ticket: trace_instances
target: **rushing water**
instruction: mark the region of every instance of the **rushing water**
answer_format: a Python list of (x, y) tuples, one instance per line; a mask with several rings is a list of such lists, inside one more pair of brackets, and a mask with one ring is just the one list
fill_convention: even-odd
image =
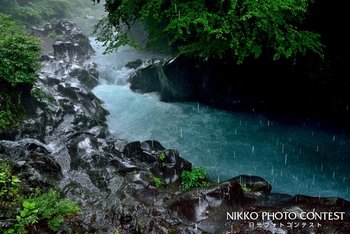
[(135, 93), (130, 90), (126, 80), (133, 70), (124, 68), (125, 63), (139, 58), (146, 60), (153, 57), (153, 54), (137, 51), (128, 47), (124, 47), (115, 54), (102, 55), (102, 48), (93, 43), (98, 55), (92, 58), (99, 66), (101, 77), (109, 79), (113, 84), (102, 84), (94, 89), (94, 93), (105, 102), (104, 107), (109, 110), (108, 123), (111, 132), (116, 136), (130, 141), (154, 139), (160, 141), (165, 147), (178, 149), (183, 157), (189, 160), (196, 166), (205, 166), (211, 179), (221, 181), (226, 180), (241, 174), (255, 175), (263, 177), (272, 184), (273, 191), (292, 194), (302, 194), (316, 196), (337, 196), (350, 200), (349, 182), (350, 178), (350, 139), (344, 135), (324, 131), (306, 126), (292, 126), (284, 124), (253, 114), (234, 113), (213, 108), (196, 103), (168, 103), (160, 102), (156, 93), (144, 94)]

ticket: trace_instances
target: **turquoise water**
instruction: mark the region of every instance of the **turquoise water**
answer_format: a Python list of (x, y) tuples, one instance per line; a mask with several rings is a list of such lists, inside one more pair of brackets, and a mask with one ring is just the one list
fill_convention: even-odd
[(168, 103), (160, 102), (156, 93), (144, 94), (135, 93), (130, 90), (126, 80), (133, 70), (123, 68), (126, 62), (139, 58), (146, 60), (154, 56), (153, 54), (141, 53), (127, 47), (112, 55), (102, 55), (101, 48), (95, 44), (95, 48), (98, 53), (93, 59), (99, 66), (101, 77), (107, 76), (113, 82), (101, 84), (93, 90), (96, 95), (105, 102), (104, 107), (112, 113), (108, 116), (108, 123), (110, 131), (117, 137), (126, 139), (130, 141), (155, 139), (161, 142), (165, 147), (178, 149), (183, 157), (190, 161), (196, 166), (205, 166), (210, 177), (216, 181), (223, 181), (241, 174), (261, 176), (271, 183), (274, 192), (320, 196), (336, 196), (350, 200), (349, 182), (350, 178), (350, 140), (347, 136), (321, 130), (306, 126), (293, 126), (277, 122), (255, 114), (249, 114), (235, 113), (216, 109), (196, 103)]

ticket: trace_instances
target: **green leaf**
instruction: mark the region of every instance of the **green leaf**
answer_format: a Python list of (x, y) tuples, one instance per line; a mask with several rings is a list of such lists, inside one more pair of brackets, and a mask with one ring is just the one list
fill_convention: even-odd
[[(126, 0), (118, 1), (106, 0), (105, 8), (109, 14), (99, 23), (97, 28), (101, 29), (98, 39), (108, 46), (106, 52), (111, 52), (121, 46), (132, 41), (129, 33), (134, 22), (138, 19), (144, 24), (147, 31), (148, 46), (160, 48), (166, 41), (173, 50), (180, 54), (191, 55), (199, 55), (206, 58), (211, 57), (233, 56), (238, 64), (243, 63), (249, 57), (258, 58), (263, 54), (271, 54), (271, 59), (292, 58), (299, 54), (303, 55), (308, 51), (323, 57), (323, 47), (320, 41), (320, 35), (313, 32), (297, 28), (306, 17), (311, 0), (285, 0), (263, 1), (258, 0), (205, 1), (199, 0), (177, 1), (154, 0), (146, 1), (134, 1)], [(114, 31), (118, 31), (117, 35)]]

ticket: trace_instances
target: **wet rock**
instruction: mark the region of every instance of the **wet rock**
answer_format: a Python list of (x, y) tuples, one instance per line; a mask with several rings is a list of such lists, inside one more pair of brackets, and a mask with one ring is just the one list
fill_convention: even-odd
[(253, 197), (255, 200), (255, 205), (260, 206), (279, 207), (289, 206), (295, 204), (292, 201), (293, 196), (287, 194), (273, 193), (263, 194), (259, 196), (256, 192), (254, 197), (253, 195)]
[(30, 34), (31, 33), (37, 36), (41, 36), (45, 35), (45, 31), (44, 29), (33, 26), (32, 26), (30, 30)]
[(204, 66), (199, 68), (199, 65), (195, 63), (195, 61), (189, 58), (179, 57), (180, 58), (169, 59), (158, 61), (153, 61), (148, 65), (138, 69), (134, 75), (128, 80), (131, 84), (130, 88), (135, 91), (146, 93), (151, 92), (159, 92), (162, 101), (181, 101), (192, 100), (202, 92), (202, 81), (199, 75), (202, 71), (198, 71), (202, 69), (206, 70)]
[(42, 55), (39, 57), (39, 61), (41, 62), (46, 61), (50, 61), (52, 58), (50, 56), (46, 55)]
[(99, 73), (98, 68), (96, 63), (92, 62), (88, 63), (88, 64), (84, 66), (84, 70), (85, 68), (89, 73), (92, 76), (98, 80), (99, 78)]
[(148, 152), (153, 152), (165, 150), (165, 149), (160, 143), (160, 142), (153, 140), (146, 140), (148, 141), (141, 142), (141, 149)]
[(139, 162), (143, 163), (144, 167), (149, 168), (153, 174), (157, 177), (163, 178), (166, 184), (169, 184), (179, 182), (179, 175), (185, 170), (191, 170), (191, 163), (184, 159), (179, 156), (179, 152), (177, 150), (165, 149), (159, 142), (155, 141), (146, 141), (144, 142), (130, 142), (124, 147), (123, 152), (126, 156), (135, 162)]
[(228, 229), (224, 226), (226, 218), (226, 212), (230, 212), (241, 209), (248, 206), (250, 201), (245, 196), (240, 186), (237, 182), (231, 181), (232, 182), (227, 182), (208, 188), (202, 188), (194, 189), (188, 192), (179, 195), (169, 202), (169, 208), (178, 215), (182, 223), (190, 223), (195, 224), (199, 229), (205, 233), (224, 233)]
[(112, 159), (110, 162), (110, 163), (116, 170), (116, 172), (122, 175), (127, 175), (125, 174), (130, 173), (135, 171), (139, 171), (140, 169), (138, 167), (133, 164), (127, 162), (126, 160)]
[(96, 77), (92, 76), (88, 71), (84, 70), (83, 70), (79, 76), (77, 76), (77, 79), (84, 85), (89, 89), (93, 89), (95, 87), (99, 84), (99, 82)]
[(78, 79), (81, 83), (83, 85), (88, 89), (92, 89), (98, 85), (99, 84), (98, 77), (98, 73), (96, 70), (96, 68), (89, 68), (89, 70), (84, 69), (80, 67), (74, 67), (69, 74), (72, 77), (74, 77)]
[(33, 119), (29, 119), (22, 122), (22, 127), (18, 134), (18, 137), (23, 138), (30, 138), (37, 139), (43, 141), (44, 137), (43, 139), (44, 130), (42, 126), (43, 126), (45, 121), (39, 118), (37, 119), (40, 121), (34, 121)]
[(125, 66), (125, 67), (133, 69), (135, 69), (141, 66), (143, 62), (142, 61), (141, 59), (136, 59), (136, 60), (128, 62)]
[(123, 152), (127, 157), (136, 161), (144, 162), (150, 165), (151, 165), (157, 161), (157, 156), (148, 151), (144, 151), (141, 147), (141, 143), (138, 141), (136, 142), (131, 142), (127, 144), (123, 150)]
[(101, 138), (106, 139), (108, 137), (109, 133), (106, 127), (100, 126), (95, 126), (88, 130), (89, 133), (93, 135), (93, 136), (97, 138)]
[(63, 176), (61, 168), (57, 161), (50, 156), (50, 153), (44, 144), (36, 140), (32, 139), (27, 139), (15, 142), (11, 141), (0, 141), (0, 154), (2, 154), (3, 159), (8, 159), (12, 162), (14, 170), (20, 178), (24, 180), (27, 185), (33, 188), (38, 186), (42, 188), (52, 186), (56, 184)]
[(162, 63), (159, 62), (152, 64), (142, 69), (137, 70), (135, 74), (129, 78), (130, 85), (130, 89), (134, 91), (136, 91), (144, 93), (160, 91), (161, 89), (161, 85), (158, 72), (159, 72), (161, 68), (161, 64)]
[(71, 63), (75, 61), (79, 62), (77, 63), (82, 63), (85, 59), (85, 54), (82, 48), (76, 43), (68, 42), (56, 41), (53, 45), (54, 53), (55, 57), (59, 59), (63, 59), (67, 62)]
[(292, 198), (292, 200), (296, 203), (294, 204), (299, 206), (318, 207), (322, 207), (326, 209), (330, 209), (334, 211), (343, 211), (350, 212), (350, 202), (340, 198), (334, 197), (326, 198), (322, 197), (320, 198), (302, 195), (297, 195)]
[(88, 39), (75, 24), (70, 22), (66, 20), (62, 20), (55, 24), (49, 24), (45, 25), (45, 28), (41, 30), (43, 36), (47, 36), (53, 33), (57, 37), (61, 39), (61, 41), (58, 41), (53, 44), (54, 52), (55, 57), (59, 59), (63, 59), (69, 62), (76, 62), (81, 64), (93, 54), (95, 53)]
[(231, 179), (231, 180), (236, 181), (240, 183), (245, 184), (247, 187), (248, 188), (254, 192), (259, 192), (268, 193), (271, 191), (272, 187), (266, 180), (258, 176), (251, 176), (245, 175), (241, 175)]
[(96, 139), (92, 136), (85, 133), (82, 133), (82, 134), (71, 139), (67, 142), (67, 146), (69, 153), (71, 157), (71, 168), (73, 169), (77, 169), (81, 167), (86, 168), (86, 167), (91, 168), (95, 167), (97, 162), (106, 163), (105, 158), (103, 158), (99, 157), (98, 152), (98, 144), (97, 139)]
[(192, 164), (186, 160), (179, 156), (179, 152), (176, 150), (169, 149), (163, 151), (158, 154), (157, 153), (158, 163), (154, 165), (151, 169), (151, 170), (154, 174), (163, 178), (166, 184), (180, 183), (180, 176), (183, 171), (190, 171), (192, 167)]

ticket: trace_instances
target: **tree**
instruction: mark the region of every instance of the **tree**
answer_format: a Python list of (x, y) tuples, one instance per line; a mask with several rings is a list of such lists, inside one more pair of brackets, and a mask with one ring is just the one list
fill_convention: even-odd
[(41, 48), (40, 42), (37, 38), (26, 33), (24, 28), (12, 21), (9, 16), (0, 14), (0, 82), (5, 81), (9, 83), (13, 86), (20, 83), (35, 83), (37, 76), (36, 71), (39, 66), (37, 61)]
[[(40, 40), (26, 33), (24, 28), (16, 23), (7, 16), (0, 13), (0, 130), (17, 126), (24, 114), (20, 99), (21, 93), (24, 93), (23, 86), (30, 86), (36, 81), (37, 77), (36, 71), (39, 67), (37, 60), (41, 47)], [(22, 84), (22, 89), (18, 87)]]
[[(107, 17), (101, 20), (97, 26), (101, 30), (98, 39), (108, 46), (106, 51), (110, 52), (122, 45), (129, 44), (134, 45), (133, 41), (127, 35), (137, 19), (143, 22), (148, 33), (148, 42), (155, 46), (164, 40), (180, 54), (193, 55), (200, 55), (206, 58), (211, 57), (222, 57), (228, 55), (233, 56), (239, 64), (249, 57), (258, 58), (264, 52), (276, 61), (281, 57), (290, 58), (300, 54), (306, 55), (307, 50), (321, 56), (323, 48), (319, 34), (303, 29), (302, 24), (306, 14), (311, 0), (222, 0), (218, 1), (202, 0), (106, 0), (105, 8), (108, 13)], [(100, 0), (91, 0), (95, 2), (100, 2)]]

